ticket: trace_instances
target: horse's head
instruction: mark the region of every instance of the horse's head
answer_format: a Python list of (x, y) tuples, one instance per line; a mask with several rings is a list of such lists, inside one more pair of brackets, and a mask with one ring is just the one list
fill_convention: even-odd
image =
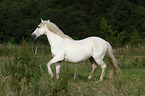
[(43, 21), (41, 18), (41, 22), (32, 34), (31, 33), (32, 38), (37, 39), (37, 36), (38, 38), (41, 34), (42, 35), (46, 33), (46, 26), (45, 22), (49, 22), (49, 20), (47, 21)]

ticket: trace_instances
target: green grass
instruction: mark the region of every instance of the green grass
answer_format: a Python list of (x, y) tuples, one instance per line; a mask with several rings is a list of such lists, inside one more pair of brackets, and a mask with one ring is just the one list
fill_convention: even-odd
[[(132, 57), (126, 58), (121, 58), (121, 56), (115, 57), (118, 59), (119, 65), (122, 71), (121, 80), (117, 80), (117, 73), (115, 77), (116, 78), (111, 79), (108, 77), (111, 69), (106, 57), (105, 58), (105, 62), (108, 64), (106, 72), (103, 82), (98, 82), (101, 73), (101, 69), (99, 66), (95, 74), (96, 74), (92, 80), (88, 80), (87, 78), (91, 71), (91, 66), (88, 60), (84, 62), (79, 63), (77, 66), (77, 76), (75, 80), (73, 79), (75, 64), (70, 63), (66, 62), (62, 62), (60, 71), (60, 79), (58, 80), (52, 80), (48, 74), (47, 68), (46, 66), (47, 62), (51, 59), (50, 49), (48, 45), (36, 44), (26, 43), (28, 42), (23, 41), (21, 45), (5, 44), (0, 44), (0, 58), (12, 58), (10, 59), (0, 59), (0, 96), (51, 96), (55, 95), (62, 96), (141, 96), (145, 95), (145, 58)], [(114, 54), (120, 55), (133, 56), (138, 56), (136, 55), (143, 56), (145, 53), (145, 46), (140, 44), (136, 46), (128, 45), (128, 48), (124, 47), (120, 48), (114, 48)], [(36, 46), (40, 46), (42, 47), (38, 47), (38, 51), (36, 55), (34, 54), (35, 52), (35, 48)], [(51, 66), (54, 73), (55, 73), (55, 64)]]

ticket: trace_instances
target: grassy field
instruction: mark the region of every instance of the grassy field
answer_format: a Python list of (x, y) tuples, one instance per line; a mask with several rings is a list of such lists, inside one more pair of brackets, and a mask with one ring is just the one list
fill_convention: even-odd
[[(46, 65), (47, 63), (51, 58), (50, 50), (49, 45), (35, 44), (26, 43), (24, 40), (21, 45), (14, 45), (10, 43), (6, 44), (0, 44), (0, 96), (52, 96), (56, 95), (61, 96), (145, 96), (145, 57), (127, 57), (130, 56), (145, 56), (145, 45), (141, 44), (138, 44), (134, 46), (132, 45), (128, 45), (121, 48), (114, 48), (114, 52), (115, 56), (118, 60), (119, 64), (117, 65), (121, 68), (122, 72), (121, 76), (121, 80), (118, 79), (118, 74), (112, 79), (109, 78), (109, 73), (111, 69), (110, 65), (107, 60), (107, 57), (104, 58), (104, 61), (108, 64), (105, 76), (103, 82), (98, 82), (101, 73), (101, 69), (99, 66), (95, 73), (96, 75), (92, 80), (88, 80), (87, 78), (91, 71), (91, 66), (88, 60), (84, 62), (79, 63), (77, 66), (77, 76), (75, 80), (73, 79), (75, 64), (70, 63), (66, 62), (62, 62), (60, 71), (61, 71), (59, 80), (52, 80), (48, 74), (47, 68)], [(38, 48), (37, 54), (35, 56), (35, 50), (36, 46), (40, 46)], [(55, 64), (51, 66), (54, 73), (55, 73)]]

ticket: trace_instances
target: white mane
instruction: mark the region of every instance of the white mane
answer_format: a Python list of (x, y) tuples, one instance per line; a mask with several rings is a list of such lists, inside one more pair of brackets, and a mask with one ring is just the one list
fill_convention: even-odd
[(55, 34), (63, 38), (72, 39), (72, 38), (64, 34), (56, 25), (56, 24), (53, 23), (49, 21), (43, 21), (40, 25), (40, 26), (46, 24), (48, 29), (49, 30)]

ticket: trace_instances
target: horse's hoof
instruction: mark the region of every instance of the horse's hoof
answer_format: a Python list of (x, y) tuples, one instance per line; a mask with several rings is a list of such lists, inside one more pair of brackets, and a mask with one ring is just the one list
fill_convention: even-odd
[(102, 79), (101, 79), (97, 82), (102, 82), (104, 80)]
[(89, 75), (88, 80), (92, 79), (92, 76), (90, 76)]
[(57, 77), (53, 76), (52, 79), (55, 80), (56, 78)]

